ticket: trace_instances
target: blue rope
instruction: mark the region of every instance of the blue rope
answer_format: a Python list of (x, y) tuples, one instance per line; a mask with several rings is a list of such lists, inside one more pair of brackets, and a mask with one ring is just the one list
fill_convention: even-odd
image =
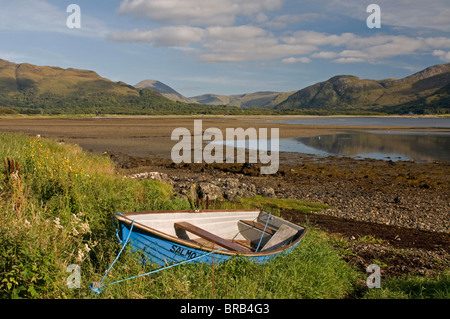
[(134, 226), (134, 221), (133, 219), (131, 225), (130, 230), (128, 236), (119, 253), (113, 262), (105, 273), (102, 279), (99, 283), (94, 283), (90, 285), (90, 288), (94, 293), (99, 294), (105, 285), (103, 285), (103, 282), (106, 277), (108, 273), (111, 269), (121, 254), (128, 243), (129, 240)]
[[(123, 279), (110, 283), (102, 285), (101, 289), (103, 289), (103, 287), (126, 281), (158, 272), (164, 270), (169, 269), (173, 267), (181, 265), (185, 263), (194, 261), (198, 259), (202, 258), (215, 253), (221, 250), (226, 250), (223, 248), (216, 250), (212, 252), (207, 253), (191, 259), (184, 260), (181, 262), (164, 267), (159, 268), (155, 270), (142, 274)], [(97, 294), (101, 292), (101, 290), (98, 293), (94, 291)]]
[[(113, 217), (112, 221), (114, 229), (115, 227), (116, 233), (115, 231), (116, 237), (120, 243), (121, 241), (119, 234), (119, 229), (118, 225), (113, 221), (115, 220)], [(117, 215), (121, 215), (123, 216), (120, 212), (116, 212), (114, 215), (114, 216)]]
[(95, 294), (100, 294), (104, 287), (118, 283), (133, 279), (154, 273), (167, 269), (189, 262), (202, 258), (215, 253), (221, 250), (226, 250), (222, 248), (216, 250), (199, 256), (191, 259), (184, 260), (181, 262), (164, 267), (159, 268), (155, 270), (142, 274), (123, 279), (107, 284), (103, 284), (103, 282), (109, 272), (121, 254), (128, 242), (129, 241), (134, 224), (134, 220), (133, 219), (127, 239), (119, 253), (107, 271), (106, 271), (104, 276), (100, 282), (96, 282), (92, 283), (89, 287)]
[(266, 222), (264, 229), (262, 233), (257, 247), (255, 251), (256, 252), (257, 252), (259, 248), (263, 237), (267, 227), (269, 221), (271, 216), (271, 214), (269, 211), (269, 215)]

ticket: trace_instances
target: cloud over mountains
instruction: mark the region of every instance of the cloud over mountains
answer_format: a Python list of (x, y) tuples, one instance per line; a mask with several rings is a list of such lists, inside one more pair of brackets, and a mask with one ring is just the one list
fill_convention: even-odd
[[(379, 33), (372, 35), (360, 35), (354, 32), (347, 32), (334, 34), (303, 29), (299, 30), (296, 25), (301, 21), (311, 21), (322, 19), (337, 12), (341, 14), (344, 7), (352, 18), (361, 20), (361, 29), (365, 29), (366, 8), (358, 1), (320, 0), (328, 9), (321, 13), (286, 14), (282, 9), (287, 0), (249, 0), (245, 1), (231, 0), (124, 0), (118, 9), (118, 13), (152, 21), (161, 25), (151, 30), (136, 29), (125, 31), (111, 32), (109, 39), (122, 42), (145, 42), (157, 47), (172, 47), (194, 55), (201, 61), (211, 63), (279, 60), (283, 64), (308, 63), (313, 59), (327, 59), (335, 63), (353, 63), (360, 62), (376, 64), (381, 63), (387, 58), (418, 54), (438, 55), (442, 61), (449, 61), (450, 38), (442, 36), (415, 36)], [(397, 14), (402, 20), (418, 18), (421, 24), (428, 28), (438, 26), (442, 30), (442, 23), (436, 23), (432, 15), (440, 21), (450, 13), (449, 9), (417, 11), (417, 7), (410, 8), (411, 1), (401, 0), (403, 8), (399, 10), (399, 3), (394, 4), (390, 1), (381, 1), (384, 23), (399, 26), (411, 27), (412, 22), (398, 21)], [(362, 9), (349, 11), (350, 7)], [(443, 0), (436, 0), (440, 3), (445, 6)]]

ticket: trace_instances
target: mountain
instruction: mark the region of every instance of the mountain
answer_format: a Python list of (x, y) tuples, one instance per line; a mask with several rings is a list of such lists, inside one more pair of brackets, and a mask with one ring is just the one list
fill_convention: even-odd
[(263, 92), (249, 93), (238, 95), (229, 95), (207, 94), (191, 97), (185, 97), (169, 86), (157, 80), (144, 80), (133, 86), (139, 89), (151, 89), (159, 93), (163, 96), (173, 101), (179, 101), (187, 103), (196, 103), (205, 105), (222, 106), (222, 105), (243, 108), (249, 108), (253, 107), (264, 108), (273, 108), (282, 102), (288, 97), (296, 91), (288, 92)]
[(0, 59), (0, 89), (2, 94), (15, 94), (21, 92), (32, 92), (36, 95), (50, 94), (69, 95), (81, 91), (88, 93), (98, 93), (100, 90), (104, 92), (138, 96), (138, 91), (132, 87), (122, 82), (113, 82), (107, 79), (101, 77), (93, 71), (74, 69), (63, 69), (59, 67), (42, 66), (38, 66), (26, 63), (17, 64)]
[(368, 80), (349, 75), (341, 75), (333, 77), (326, 81), (315, 84), (295, 92), (274, 108), (278, 110), (298, 109), (311, 110), (363, 110), (380, 111), (390, 113), (400, 113), (409, 112), (422, 113), (426, 110), (431, 111), (450, 109), (450, 63), (430, 67), (402, 79)]
[(207, 94), (190, 98), (186, 98), (168, 86), (156, 80), (146, 80), (132, 86), (120, 81), (114, 82), (99, 75), (93, 71), (70, 68), (66, 69), (50, 66), (38, 66), (27, 63), (17, 64), (0, 59), (0, 114), (26, 113), (37, 114), (57, 114), (61, 113), (74, 114), (86, 113), (133, 114), (322, 114), (370, 112), (397, 114), (412, 112), (419, 114), (428, 113), (450, 113), (450, 63), (432, 66), (402, 79), (391, 79), (377, 80), (363, 79), (350, 75), (339, 75), (297, 91), (289, 92), (260, 92), (237, 95), (223, 95)]
[(0, 59), (0, 106), (24, 113), (105, 113), (150, 114), (154, 112), (189, 112), (189, 105), (179, 104), (166, 98), (156, 91), (147, 89), (138, 89), (123, 82), (114, 82), (100, 76), (94, 71), (69, 68), (65, 69), (51, 66), (39, 66), (26, 63), (18, 64)]
[(196, 102), (182, 95), (167, 85), (159, 81), (155, 80), (144, 80), (133, 86), (138, 89), (151, 89), (159, 93), (163, 96), (173, 101), (179, 101), (187, 103), (194, 103)]
[(228, 95), (206, 94), (198, 96), (192, 97), (190, 99), (198, 103), (204, 104), (215, 105), (223, 105), (234, 106), (242, 108), (250, 108), (254, 107), (263, 108), (273, 108), (282, 102), (295, 92), (295, 91), (291, 92), (262, 92), (250, 93), (238, 95)]

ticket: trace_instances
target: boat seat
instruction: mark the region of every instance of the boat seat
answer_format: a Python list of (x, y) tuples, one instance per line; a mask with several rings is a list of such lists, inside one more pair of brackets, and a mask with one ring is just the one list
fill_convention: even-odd
[(265, 232), (266, 233), (270, 235), (274, 235), (275, 233), (275, 231), (256, 221), (250, 220), (241, 220), (239, 221), (247, 225), (258, 229)]
[(284, 245), (286, 245), (293, 240), (293, 239), (298, 232), (299, 231), (285, 224), (284, 224), (280, 226), (280, 227), (277, 231), (274, 236), (271, 237), (269, 241), (265, 244), (261, 250), (261, 252), (278, 249), (279, 248)]
[(183, 221), (184, 222), (178, 222), (174, 223), (175, 227), (192, 233), (198, 236), (214, 243), (229, 250), (241, 252), (248, 252), (250, 251), (241, 246), (228, 240), (227, 240), (198, 227), (187, 222)]

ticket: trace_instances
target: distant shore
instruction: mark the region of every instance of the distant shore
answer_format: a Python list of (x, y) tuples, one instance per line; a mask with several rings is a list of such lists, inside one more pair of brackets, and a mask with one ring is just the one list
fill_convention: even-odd
[[(0, 131), (19, 132), (32, 135), (39, 135), (70, 143), (78, 144), (86, 150), (100, 153), (108, 150), (125, 153), (132, 156), (138, 156), (169, 159), (171, 150), (176, 143), (171, 140), (171, 133), (175, 128), (182, 127), (193, 130), (194, 119), (202, 119), (203, 129), (214, 127), (224, 130), (229, 127), (234, 128), (241, 127), (245, 129), (250, 127), (259, 128), (279, 128), (280, 138), (306, 137), (319, 135), (345, 133), (369, 129), (374, 131), (379, 130), (415, 130), (415, 128), (384, 126), (366, 126), (310, 125), (294, 125), (282, 123), (271, 123), (266, 120), (304, 118), (303, 116), (150, 116), (78, 117), (74, 118), (66, 117), (27, 117), (0, 117)], [(443, 131), (443, 129), (428, 129), (420, 128), (421, 131)]]

